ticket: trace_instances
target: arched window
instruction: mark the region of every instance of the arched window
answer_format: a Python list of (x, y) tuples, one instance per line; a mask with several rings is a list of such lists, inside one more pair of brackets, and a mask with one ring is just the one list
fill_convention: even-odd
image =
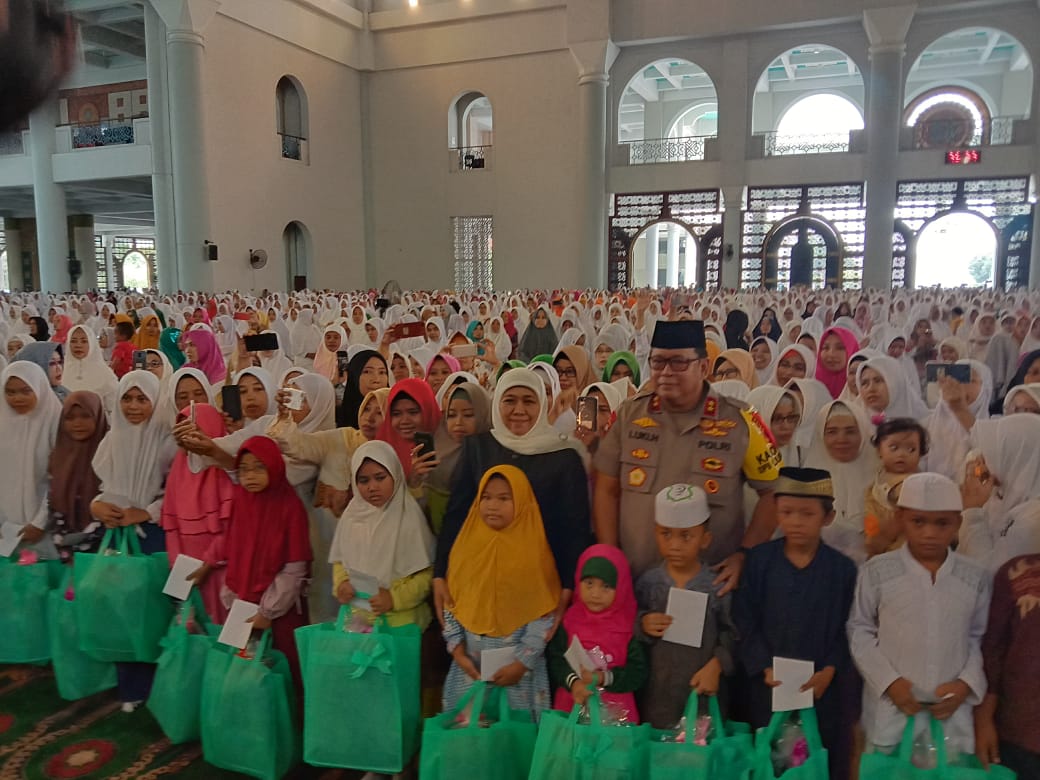
[(310, 248), (310, 237), (306, 227), (301, 222), (293, 221), (286, 226), (283, 232), (283, 245), (288, 288), (297, 291), (305, 289), (308, 285), (308, 272)]
[(122, 271), (123, 287), (127, 289), (145, 290), (151, 288), (151, 279), (150, 268), (147, 258), (141, 252), (134, 250), (127, 253), (122, 259)]
[(929, 44), (916, 59), (908, 74), (905, 89), (905, 124), (914, 128), (914, 148), (947, 148), (972, 145), (999, 145), (1013, 143), (1013, 121), (1030, 117), (1033, 86), (1033, 67), (1027, 51), (1017, 39), (1002, 30), (980, 27), (958, 29), (946, 34)]
[(485, 94), (475, 91), (468, 91), (458, 96), (451, 104), (448, 113), (448, 142), (452, 170), (485, 169), (489, 167), (491, 150), (493, 145), (493, 111), (490, 101)]
[(856, 62), (843, 51), (824, 44), (805, 44), (788, 50), (772, 61), (760, 76), (755, 90), (752, 119), (752, 134), (765, 137), (764, 153), (768, 156), (779, 155), (845, 152), (850, 148), (850, 132), (863, 129), (864, 82)]
[(718, 104), (715, 86), (711, 78), (700, 66), (684, 59), (668, 58), (653, 62), (640, 69), (629, 81), (623, 92), (618, 106), (617, 139), (619, 144), (628, 144), (630, 164), (670, 162), (705, 159), (705, 139), (716, 137), (718, 130)]
[(306, 99), (301, 84), (292, 76), (283, 76), (278, 82), (276, 88), (276, 124), (277, 132), (280, 137), (281, 153), (282, 158), (306, 161), (307, 121)]

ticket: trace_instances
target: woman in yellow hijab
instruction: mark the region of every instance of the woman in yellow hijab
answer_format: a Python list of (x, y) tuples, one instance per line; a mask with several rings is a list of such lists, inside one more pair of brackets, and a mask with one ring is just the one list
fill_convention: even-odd
[(444, 637), (453, 660), (444, 688), (444, 709), (453, 708), (475, 679), (480, 679), (482, 652), (490, 650), (503, 651), (491, 682), (507, 688), (511, 708), (529, 711), (535, 718), (551, 704), (544, 651), (562, 589), (553, 555), (546, 538), (541, 513), (529, 482), (521, 470), (507, 464), (491, 468), (482, 477), (476, 499), (450, 552), (447, 581), (455, 603), (445, 610)]
[(159, 340), (162, 329), (161, 323), (157, 315), (152, 314), (146, 316), (141, 322), (140, 326), (137, 330), (133, 339), (134, 346), (136, 350), (159, 349)]

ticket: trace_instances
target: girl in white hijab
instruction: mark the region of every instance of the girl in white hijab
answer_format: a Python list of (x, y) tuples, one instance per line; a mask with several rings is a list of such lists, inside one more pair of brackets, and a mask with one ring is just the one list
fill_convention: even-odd
[(501, 362), (508, 360), (512, 352), (512, 344), (509, 336), (500, 317), (496, 316), (489, 320), (485, 329), (485, 338), (491, 341), (494, 345), (496, 358)]
[(860, 564), (866, 559), (865, 541), (863, 527), (865, 515), (865, 498), (880, 465), (875, 450), (870, 443), (873, 428), (861, 409), (838, 400), (826, 403), (819, 413), (814, 441), (806, 457), (806, 467), (824, 469), (831, 473), (835, 497), (835, 520), (823, 530), (823, 540)]
[[(350, 583), (352, 575), (363, 573), (377, 581), (380, 591), (387, 591), (391, 597), (392, 608), (384, 613), (391, 626), (414, 623), (423, 631), (433, 619), (427, 599), (431, 587), (435, 540), (422, 509), (409, 492), (403, 468), (392, 446), (382, 441), (370, 441), (358, 447), (351, 460), (352, 499), (338, 522), (328, 558), (333, 567), (333, 591), (342, 603), (350, 603), (356, 590)], [(366, 498), (370, 476), (365, 474), (365, 484), (359, 484), (359, 474), (367, 462), (383, 468), (392, 481), (392, 495), (382, 503), (374, 504)], [(374, 621), (375, 615), (366, 612), (368, 622)]]
[(56, 554), (49, 537), (43, 534), (50, 525), (47, 502), (48, 482), (48, 462), (56, 439), (63, 406), (51, 389), (46, 373), (37, 364), (26, 361), (17, 361), (10, 364), (1, 374), (4, 398), (0, 405), (0, 459), (5, 464), (0, 473), (0, 489), (4, 498), (0, 503), (0, 522), (23, 527), (21, 534), (26, 543), (32, 544), (39, 553), (52, 557)]
[(754, 363), (759, 385), (764, 385), (770, 382), (774, 375), (779, 356), (779, 348), (776, 342), (766, 336), (758, 336), (751, 341), (750, 350)]
[(981, 423), (972, 432), (972, 443), (979, 456), (966, 463), (963, 475), (965, 507), (958, 551), (975, 559), (994, 571), (1013, 557), (1040, 552), (1040, 454), (1036, 445), (1040, 438), (1040, 415), (1024, 414)]
[(857, 372), (857, 385), (859, 389), (859, 397), (870, 418), (881, 417), (885, 418), (908, 417), (922, 420), (926, 415), (926, 410), (916, 409), (910, 394), (906, 377), (898, 361), (886, 355), (872, 358), (862, 363)]
[[(110, 526), (112, 508), (119, 510), (122, 515), (121, 525), (138, 524), (138, 536), (158, 544), (157, 549), (162, 550), (161, 509), (165, 479), (176, 453), (176, 444), (159, 409), (160, 380), (149, 372), (136, 370), (128, 373), (120, 380), (117, 392), (117, 408), (112, 419), (112, 427), (100, 444), (93, 460), (93, 468), (101, 483), (101, 492), (92, 506), (92, 513), (100, 520)], [(129, 514), (127, 510), (142, 510)]]
[(70, 330), (66, 347), (64, 369), (62, 384), (71, 391), (89, 390), (101, 397), (106, 414), (111, 417), (115, 406), (118, 381), (111, 369), (105, 362), (101, 349), (93, 332), (83, 325), (76, 325)]

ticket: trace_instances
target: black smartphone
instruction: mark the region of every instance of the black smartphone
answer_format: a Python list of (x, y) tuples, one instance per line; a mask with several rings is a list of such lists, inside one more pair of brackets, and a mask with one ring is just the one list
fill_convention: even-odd
[(414, 436), (414, 440), (417, 445), (421, 445), (422, 449), (420, 450), (419, 455), (421, 457), (435, 450), (433, 434), (422, 432), (416, 432)]
[(146, 360), (147, 350), (134, 350), (132, 354), (132, 370), (146, 370)]
[(244, 337), (244, 341), (247, 352), (254, 352), (275, 351), (279, 349), (278, 336), (274, 333), (265, 333), (262, 334)]
[(237, 385), (226, 385), (221, 388), (222, 409), (232, 420), (237, 421), (241, 420), (243, 416), (242, 412), (240, 391)]
[(597, 430), (598, 401), (595, 397), (587, 396), (579, 399), (577, 413), (577, 425), (578, 427), (591, 432)]
[(926, 364), (926, 379), (927, 383), (934, 383), (938, 382), (941, 376), (948, 376), (962, 384), (969, 384), (971, 381), (971, 366), (966, 364), (947, 363), (939, 362), (930, 362)]
[(347, 352), (343, 350), (340, 350), (336, 352), (337, 358), (337, 369), (340, 376), (347, 374), (349, 362), (349, 357)]

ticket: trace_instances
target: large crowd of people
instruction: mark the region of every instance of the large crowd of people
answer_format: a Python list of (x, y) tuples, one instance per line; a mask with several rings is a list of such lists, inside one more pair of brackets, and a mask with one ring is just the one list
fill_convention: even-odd
[[(106, 529), (132, 526), (144, 551), (191, 555), (204, 563), (190, 575), (213, 622), (222, 623), (234, 598), (259, 604), (254, 629), (268, 629), (300, 681), (293, 630), (333, 619), (366, 582), (368, 617), (423, 630), (423, 702), (428, 715), (456, 704), (480, 673), (481, 651), (513, 648), (513, 659), (493, 674), (516, 710), (569, 709), (597, 690), (632, 722), (675, 727), (691, 690), (718, 696), (728, 716), (760, 726), (769, 720), (774, 657), (812, 661), (815, 671), (802, 688), (813, 692), (833, 778), (847, 777), (861, 750), (894, 750), (908, 717), (925, 712), (943, 721), (951, 749), (1040, 778), (1040, 524), (1040, 295), (986, 290), (850, 291), (796, 289), (704, 292), (682, 290), (462, 292), (346, 292), (59, 295), (20, 293), (0, 297), (4, 402), (0, 407), (0, 522), (20, 535), (19, 553), (72, 562), (74, 552), (96, 550)], [(671, 588), (707, 593), (708, 605), (700, 648), (667, 641)], [(119, 663), (119, 694), (130, 712), (147, 697), (154, 666)], [(576, 675), (564, 657), (576, 639), (600, 670)]]

